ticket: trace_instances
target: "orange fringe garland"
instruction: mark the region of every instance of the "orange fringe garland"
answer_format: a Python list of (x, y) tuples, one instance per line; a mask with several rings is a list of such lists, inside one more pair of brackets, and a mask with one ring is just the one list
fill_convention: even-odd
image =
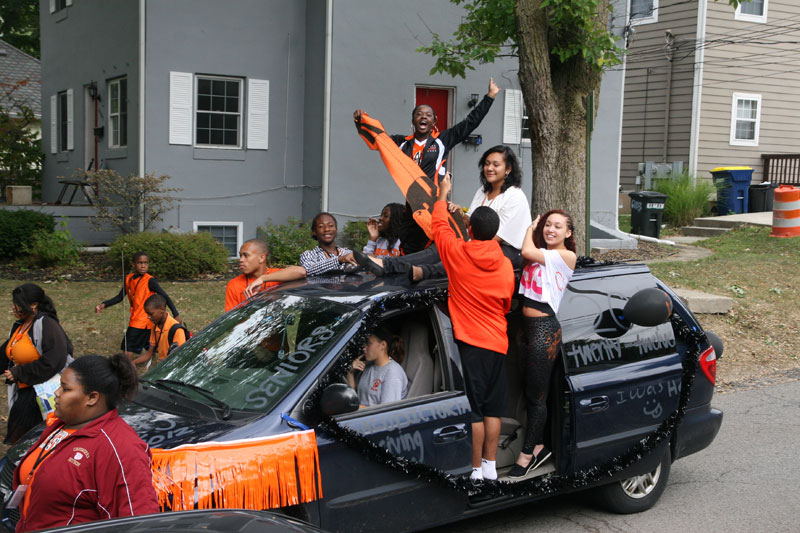
[(223, 508), (242, 508), (256, 510), (275, 508), (309, 502), (322, 497), (318, 453), (314, 430), (308, 430), (258, 439), (227, 442), (216, 442), (185, 445), (172, 449), (152, 449), (153, 482), (161, 510), (181, 510)]

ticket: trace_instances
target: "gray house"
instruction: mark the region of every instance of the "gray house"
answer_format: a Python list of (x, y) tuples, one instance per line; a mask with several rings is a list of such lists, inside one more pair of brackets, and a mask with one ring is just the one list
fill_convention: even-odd
[[(169, 186), (183, 188), (177, 207), (164, 218), (163, 226), (183, 231), (210, 230), (232, 251), (269, 219), (280, 224), (290, 216), (308, 219), (321, 210), (331, 211), (343, 221), (377, 214), (385, 203), (403, 201), (376, 153), (369, 150), (353, 129), (352, 110), (362, 108), (381, 121), (391, 134), (410, 131), (410, 112), (417, 101), (435, 102), (440, 130), (461, 120), (471, 111), (471, 102), (485, 94), (490, 75), (504, 89), (476, 133), (483, 144), (462, 145), (452, 151), (449, 164), (455, 178), (454, 201), (468, 203), (479, 184), (477, 162), (484, 149), (499, 143), (511, 144), (523, 157), (524, 189), (530, 191), (530, 149), (522, 134), (523, 113), (515, 60), (509, 59), (475, 69), (464, 80), (429, 74), (433, 59), (415, 51), (434, 32), (449, 36), (461, 20), (463, 9), (450, 3), (414, 0), (398, 3), (345, 0), (118, 0), (41, 0), (43, 143), (46, 155), (42, 198), (52, 202), (62, 188), (58, 181), (80, 168), (110, 168), (123, 174), (151, 172), (173, 176)], [(617, 143), (596, 151), (619, 154)], [(616, 212), (616, 195), (611, 203), (601, 209)], [(610, 174), (616, 192), (617, 168)], [(596, 137), (619, 139), (618, 127), (615, 134)]]

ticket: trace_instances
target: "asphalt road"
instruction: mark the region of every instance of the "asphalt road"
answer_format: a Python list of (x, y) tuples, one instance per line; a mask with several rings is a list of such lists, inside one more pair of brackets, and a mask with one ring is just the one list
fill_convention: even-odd
[(716, 395), (712, 404), (723, 411), (725, 416), (720, 432), (709, 448), (673, 463), (668, 486), (657, 505), (646, 512), (634, 515), (614, 515), (595, 508), (580, 494), (556, 498), (487, 515), (441, 528), (437, 532), (467, 533), (472, 532), (643, 532), (769, 532), (800, 531), (800, 380), (758, 388)]

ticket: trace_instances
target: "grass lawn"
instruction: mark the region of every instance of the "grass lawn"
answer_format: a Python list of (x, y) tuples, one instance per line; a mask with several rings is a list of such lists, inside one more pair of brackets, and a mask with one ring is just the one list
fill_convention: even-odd
[(728, 315), (700, 315), (699, 319), (705, 328), (715, 331), (725, 341), (725, 352), (717, 373), (723, 383), (767, 375), (779, 370), (797, 367), (800, 351), (800, 238), (769, 238), (770, 227), (747, 227), (695, 244), (714, 250), (714, 255), (698, 261), (661, 263), (649, 265), (654, 274), (673, 287), (681, 287), (734, 298), (733, 310)]
[[(91, 353), (109, 354), (118, 352), (128, 320), (127, 302), (109, 308), (97, 315), (93, 310), (97, 304), (116, 295), (121, 287), (121, 282), (81, 282), (60, 281), (39, 284), (54, 301), (61, 322), (75, 348), (76, 356)], [(190, 330), (196, 332), (224, 312), (224, 301), (225, 281), (199, 282), (162, 282), (161, 285), (172, 299)], [(0, 296), (7, 302), (3, 327), (9, 329), (14, 320), (11, 305), (11, 290), (24, 282), (19, 280), (0, 280)]]

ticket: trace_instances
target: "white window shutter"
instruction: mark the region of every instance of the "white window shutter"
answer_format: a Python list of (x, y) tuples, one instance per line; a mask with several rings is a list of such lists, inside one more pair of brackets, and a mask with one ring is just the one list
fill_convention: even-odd
[(66, 95), (67, 93), (67, 150), (74, 150), (74, 98), (73, 89), (68, 89)]
[(193, 138), (192, 132), (193, 118), (193, 73), (175, 72), (170, 72), (169, 117), (169, 144), (184, 145), (191, 145)]
[(269, 101), (269, 80), (248, 79), (248, 89), (247, 100), (248, 104), (247, 117), (247, 149), (255, 149), (268, 150)]
[(55, 155), (58, 151), (58, 118), (57, 95), (51, 95), (50, 100), (50, 153)]
[(49, 0), (49, 11), (50, 13), (54, 13), (56, 10), (56, 0)]
[(504, 112), (503, 143), (513, 145), (521, 143), (523, 107), (523, 99), (521, 90), (510, 89), (505, 91)]

